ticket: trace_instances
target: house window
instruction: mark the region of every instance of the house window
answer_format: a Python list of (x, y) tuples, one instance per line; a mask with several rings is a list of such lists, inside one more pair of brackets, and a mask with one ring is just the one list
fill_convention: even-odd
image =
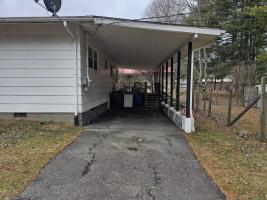
[(88, 64), (89, 68), (96, 70), (98, 69), (98, 55), (96, 51), (95, 51), (90, 47), (88, 47)]
[(94, 69), (97, 70), (98, 68), (98, 56), (96, 51), (94, 51)]
[(92, 48), (88, 47), (88, 64), (89, 68), (93, 68), (92, 69), (94, 68), (93, 63), (93, 52)]

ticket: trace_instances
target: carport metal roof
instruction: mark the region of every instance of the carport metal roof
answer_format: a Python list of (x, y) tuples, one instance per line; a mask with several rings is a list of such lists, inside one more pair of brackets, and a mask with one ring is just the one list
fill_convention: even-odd
[(87, 30), (93, 34), (93, 36), (97, 42), (102, 48), (107, 50), (109, 53), (121, 67), (144, 69), (151, 69), (153, 70), (173, 55), (179, 50), (182, 52), (182, 56), (186, 56), (187, 52), (187, 43), (192, 40), (193, 44), (193, 49), (199, 48), (214, 42), (217, 37), (221, 35), (224, 31), (218, 29), (193, 27), (187, 26), (151, 22), (147, 22), (114, 18), (100, 17), (93, 16), (94, 24), (83, 22), (81, 23), (85, 30)]
[[(141, 69), (149, 69), (153, 70), (169, 58), (179, 50), (184, 57), (187, 53), (187, 42), (192, 41), (194, 50), (208, 44), (213, 43), (216, 38), (225, 32), (218, 29), (193, 27), (178, 25), (157, 23), (152, 22), (124, 19), (95, 16), (78, 16), (76, 17), (61, 17), (61, 20), (71, 23), (77, 23), (81, 25), (83, 29), (89, 32), (98, 45), (104, 50), (122, 67)], [(21, 17), (17, 18), (0, 18), (0, 23), (57, 23), (59, 22), (57, 17)]]

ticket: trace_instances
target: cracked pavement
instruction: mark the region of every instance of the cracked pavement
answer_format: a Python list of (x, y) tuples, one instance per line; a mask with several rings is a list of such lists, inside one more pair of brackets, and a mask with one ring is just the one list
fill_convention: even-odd
[(72, 144), (52, 160), (48, 164), (41, 172), (39, 177), (29, 186), (25, 190), (16, 200), (32, 200), (36, 199), (47, 200), (148, 200), (218, 200), (225, 199), (223, 194), (218, 190), (216, 186), (206, 174), (193, 154), (191, 149), (185, 140), (181, 131), (176, 127), (164, 116), (160, 113), (136, 113), (128, 111), (112, 111), (101, 116), (91, 125), (87, 127), (85, 132)]

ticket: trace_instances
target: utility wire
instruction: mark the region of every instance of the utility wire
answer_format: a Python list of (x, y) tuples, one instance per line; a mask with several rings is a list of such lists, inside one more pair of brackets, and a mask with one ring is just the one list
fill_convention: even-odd
[[(255, 20), (255, 17), (236, 17), (234, 18), (226, 18), (210, 19), (212, 18), (204, 19), (190, 19), (190, 21), (226, 21), (231, 20), (229, 21), (240, 20)], [(133, 20), (136, 21), (140, 21), (152, 19), (161, 19), (177, 16), (181, 16), (190, 14), (190, 13), (182, 14), (178, 13), (178, 14), (162, 16), (155, 17), (151, 17), (136, 19)], [(196, 13), (191, 13), (193, 14), (194, 14)], [(167, 22), (169, 21), (164, 21)], [(172, 22), (171, 20), (170, 22)]]
[(34, 0), (35, 2), (36, 3), (46, 10), (47, 11), (48, 11), (46, 7), (39, 2), (39, 0)]
[[(182, 13), (178, 13), (170, 15), (155, 16), (142, 18), (136, 19), (133, 20), (136, 21), (151, 20), (156, 19), (161, 19), (173, 17), (182, 16), (188, 16), (196, 14), (212, 12), (210, 11), (217, 11), (219, 10), (215, 10), (215, 8), (208, 10), (203, 10), (192, 12)], [(193, 19), (190, 21), (218, 21), (237, 20), (248, 20), (255, 19), (255, 17), (250, 17), (246, 16), (248, 17), (237, 17), (230, 19), (232, 18), (227, 18), (211, 19), (197, 19), (193, 20)], [(172, 22), (171, 20), (170, 22)]]
[(134, 19), (134, 21), (139, 21), (153, 19), (158, 19), (170, 17), (180, 16), (184, 16), (189, 15), (196, 14), (209, 12), (208, 10), (205, 10), (201, 11), (192, 12), (182, 13), (177, 13), (172, 15), (160, 16), (145, 17), (145, 18)]

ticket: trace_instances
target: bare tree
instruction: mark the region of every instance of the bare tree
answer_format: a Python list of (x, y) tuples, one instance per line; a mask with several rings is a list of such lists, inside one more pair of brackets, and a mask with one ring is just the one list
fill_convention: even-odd
[(196, 1), (194, 0), (153, 0), (148, 6), (145, 11), (145, 15), (148, 17), (153, 17), (152, 21), (153, 20), (158, 22), (173, 23), (181, 23), (183, 20), (185, 16), (182, 14), (185, 14), (193, 10)]
[(256, 65), (255, 63), (251, 63), (239, 62), (233, 68), (232, 75), (233, 73), (234, 83), (236, 92), (237, 102), (237, 106), (240, 102), (243, 107), (245, 104), (245, 96), (244, 98), (245, 91), (245, 87), (247, 86), (251, 86), (256, 84), (256, 75), (255, 73), (256, 69)]

